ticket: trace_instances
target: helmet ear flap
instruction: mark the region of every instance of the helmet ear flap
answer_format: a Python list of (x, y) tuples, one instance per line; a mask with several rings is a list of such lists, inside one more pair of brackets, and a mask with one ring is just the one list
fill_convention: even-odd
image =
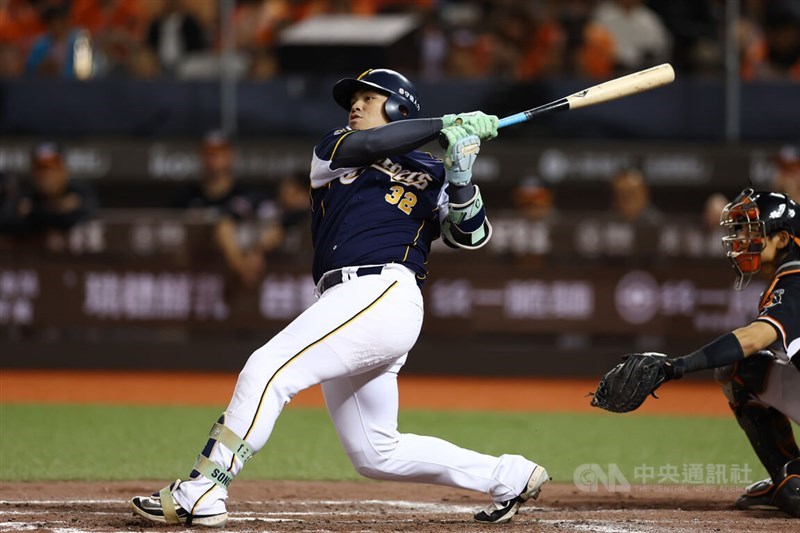
[(384, 109), (390, 121), (394, 121), (401, 120), (408, 117), (411, 113), (402, 98), (394, 94), (390, 94), (387, 99), (384, 105)]

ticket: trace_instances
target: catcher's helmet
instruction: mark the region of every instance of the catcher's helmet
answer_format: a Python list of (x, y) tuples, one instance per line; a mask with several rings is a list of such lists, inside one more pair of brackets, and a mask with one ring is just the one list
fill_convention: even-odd
[(780, 231), (787, 231), (793, 241), (786, 250), (795, 256), (800, 243), (800, 206), (786, 195), (781, 193), (758, 191), (747, 188), (723, 209), (720, 223), (727, 232), (722, 238), (727, 255), (738, 275), (734, 286), (737, 290), (743, 288), (754, 274), (760, 270), (761, 262), (761, 253), (765, 246), (766, 238)]
[(386, 69), (370, 69), (361, 74), (357, 79), (347, 78), (338, 81), (333, 88), (333, 98), (340, 106), (349, 111), (351, 107), (351, 97), (356, 91), (372, 89), (388, 96), (387, 100), (384, 105), (384, 109), (390, 121), (394, 121), (409, 118), (415, 118), (419, 115), (420, 105), (416, 88), (407, 78), (395, 71)]

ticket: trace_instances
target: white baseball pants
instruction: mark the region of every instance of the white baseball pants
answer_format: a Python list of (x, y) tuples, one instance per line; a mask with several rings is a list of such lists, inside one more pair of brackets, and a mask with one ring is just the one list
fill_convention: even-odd
[[(242, 370), (226, 413), (226, 425), (258, 451), (264, 446), (283, 407), (302, 389), (321, 383), (328, 411), (344, 448), (357, 471), (370, 478), (440, 484), (487, 493), (496, 501), (506, 501), (522, 493), (536, 464), (518, 455), (490, 456), (462, 448), (438, 438), (400, 433), (397, 428), (398, 402), (397, 374), (418, 337), (423, 319), (423, 301), (413, 273), (401, 265), (387, 265), (380, 274), (359, 277), (345, 276), (350, 279), (325, 291), (320, 299), (266, 344), (253, 353)], [(179, 505), (195, 514), (212, 514), (224, 511), (228, 492), (202, 476), (194, 480), (182, 483), (174, 495)], [(210, 460), (227, 467), (234, 477), (243, 466), (224, 445), (215, 444)]]

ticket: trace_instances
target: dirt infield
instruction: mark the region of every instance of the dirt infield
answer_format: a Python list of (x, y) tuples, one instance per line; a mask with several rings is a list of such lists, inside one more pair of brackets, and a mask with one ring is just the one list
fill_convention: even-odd
[[(385, 482), (303, 482), (239, 480), (231, 490), (229, 531), (303, 531), (326, 532), (362, 531), (455, 532), (588, 531), (613, 532), (787, 532), (800, 530), (800, 523), (777, 511), (736, 511), (732, 505), (741, 487), (673, 486), (631, 486), (631, 492), (582, 492), (571, 484), (548, 484), (539, 500), (528, 503), (510, 525), (487, 527), (473, 522), (470, 516), (488, 502), (485, 496), (467, 491), (426, 485)], [(229, 374), (3, 371), (0, 375), (0, 402), (58, 403), (183, 404), (226, 405), (237, 376)], [(132, 514), (127, 502), (131, 496), (159, 490), (158, 482), (118, 482), (0, 483), (0, 532), (43, 531), (58, 533), (170, 530), (185, 530), (148, 524)], [(455, 378), (451, 379), (405, 376), (400, 379), (401, 404), (405, 409), (425, 408), (481, 410), (591, 412), (586, 395), (597, 384), (593, 381)], [(714, 383), (678, 382), (665, 389), (659, 401), (649, 400), (640, 411), (648, 413), (730, 416), (728, 406)], [(318, 386), (298, 395), (292, 405), (317, 406), (323, 405)]]
[[(735, 511), (731, 504), (735, 493), (716, 488), (702, 487), (676, 487), (672, 493), (655, 492), (656, 487), (639, 487), (632, 493), (584, 493), (569, 485), (546, 485), (539, 500), (526, 504), (510, 525), (484, 526), (472, 521), (471, 515), (486, 503), (486, 498), (470, 492), (434, 486), (386, 482), (300, 482), (240, 481), (231, 489), (230, 518), (225, 531), (304, 532), (455, 532), (464, 533), (484, 531), (509, 533), (527, 531), (558, 532), (570, 531), (629, 532), (786, 532), (798, 530), (798, 522), (777, 511)], [(152, 525), (133, 515), (127, 502), (131, 495), (145, 493), (159, 488), (150, 483), (133, 482), (91, 483), (3, 484), (0, 490), (0, 531), (46, 531), (58, 533), (178, 530), (186, 529)]]

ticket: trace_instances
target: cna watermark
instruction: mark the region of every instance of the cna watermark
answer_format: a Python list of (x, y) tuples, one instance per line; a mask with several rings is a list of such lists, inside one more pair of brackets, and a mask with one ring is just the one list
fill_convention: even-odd
[(601, 485), (607, 492), (630, 492), (632, 487), (630, 483), (616, 464), (608, 464), (606, 469), (602, 465), (590, 463), (580, 465), (576, 468), (573, 474), (573, 482), (578, 489), (585, 492), (599, 492)]
[(742, 487), (752, 483), (752, 470), (748, 464), (709, 464), (691, 463), (680, 465), (671, 464), (655, 465), (644, 464), (634, 467), (632, 476), (626, 476), (616, 463), (602, 465), (594, 463), (586, 463), (577, 467), (573, 473), (573, 481), (577, 489), (586, 492), (626, 492), (647, 490), (671, 492), (709, 490), (708, 485), (715, 485), (714, 490), (723, 490), (739, 491)]

